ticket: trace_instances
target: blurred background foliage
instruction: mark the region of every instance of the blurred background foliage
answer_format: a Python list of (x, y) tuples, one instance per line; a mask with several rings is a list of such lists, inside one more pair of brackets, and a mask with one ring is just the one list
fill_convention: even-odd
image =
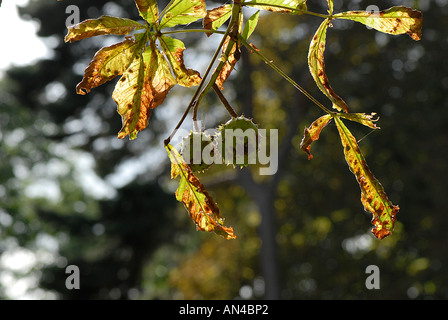
[[(91, 58), (100, 47), (116, 42), (116, 37), (101, 37), (70, 44), (64, 43), (67, 4), (75, 4), (80, 8), (81, 20), (106, 14), (139, 19), (133, 1), (76, 1), (32, 0), (20, 10), (21, 17), (39, 22), (38, 34), (51, 49), (52, 55), (28, 66), (11, 67), (0, 81), (0, 298), (7, 299), (304, 299), (444, 299), (448, 297), (446, 188), (448, 82), (446, 56), (448, 49), (448, 0), (375, 1), (382, 10), (394, 5), (408, 5), (424, 13), (423, 39), (417, 43), (409, 37), (385, 35), (350, 21), (335, 21), (327, 36), (326, 69), (332, 86), (348, 103), (351, 112), (378, 112), (380, 130), (374, 132), (353, 123), (348, 124), (358, 139), (372, 171), (381, 182), (392, 201), (401, 208), (393, 235), (381, 241), (370, 235), (370, 216), (363, 211), (359, 188), (344, 159), (336, 128), (330, 124), (313, 147), (314, 160), (309, 161), (299, 147), (304, 128), (321, 114), (320, 110), (254, 56), (244, 51), (236, 70), (225, 86), (224, 93), (239, 112), (251, 117), (263, 128), (279, 128), (279, 170), (275, 176), (261, 177), (251, 168), (241, 170), (218, 166), (198, 176), (218, 203), (228, 225), (233, 226), (238, 239), (225, 240), (213, 234), (196, 232), (183, 207), (174, 198), (175, 182), (169, 179), (169, 162), (162, 143), (178, 120), (194, 89), (174, 88), (165, 103), (153, 112), (149, 126), (133, 141), (116, 139), (122, 123), (111, 96), (113, 84), (102, 85), (85, 96), (76, 95), (75, 88)], [(310, 78), (306, 61), (309, 43), (321, 20), (315, 17), (263, 14), (251, 41), (285, 71), (322, 102), (326, 101)], [(207, 38), (201, 33), (178, 37), (186, 43), (185, 64), (203, 72), (219, 40), (217, 35)], [(225, 110), (211, 93), (198, 109), (205, 128), (212, 128), (228, 119)], [(65, 268), (73, 263), (81, 269), (81, 290), (67, 290)], [(380, 268), (380, 290), (365, 289), (366, 267), (373, 264)], [(360, 0), (335, 1), (335, 11), (365, 9), (372, 2)], [(308, 1), (310, 10), (326, 12), (326, 1)], [(207, 2), (210, 8), (225, 2)], [(182, 127), (190, 131), (191, 122)]]

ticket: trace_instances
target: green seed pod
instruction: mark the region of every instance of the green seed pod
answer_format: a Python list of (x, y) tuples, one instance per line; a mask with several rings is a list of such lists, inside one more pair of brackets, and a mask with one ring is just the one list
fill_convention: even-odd
[(255, 164), (257, 161), (258, 137), (258, 127), (251, 120), (244, 117), (243, 115), (239, 117), (233, 118), (219, 127), (217, 135), (218, 147), (223, 159), (224, 163), (235, 166), (246, 166), (249, 164)]
[(182, 139), (182, 148), (181, 153), (184, 160), (193, 172), (201, 172), (207, 169), (211, 166), (215, 152), (216, 147), (213, 140), (211, 136), (203, 132), (195, 132), (191, 131), (190, 134)]

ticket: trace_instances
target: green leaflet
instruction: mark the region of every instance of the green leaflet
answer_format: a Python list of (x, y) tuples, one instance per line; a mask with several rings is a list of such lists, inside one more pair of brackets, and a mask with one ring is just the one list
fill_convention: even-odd
[(257, 25), (259, 16), (259, 11), (258, 11), (255, 13), (249, 18), (244, 26), (243, 30), (241, 34), (244, 39), (247, 40), (253, 32), (255, 29)]
[(191, 23), (197, 20), (206, 16), (205, 4), (204, 0), (175, 0), (170, 6), (167, 10), (163, 17), (160, 23), (160, 29), (164, 28), (173, 27), (177, 25), (183, 25)]
[(333, 0), (327, 0), (328, 5), (329, 9), (328, 12), (330, 15), (333, 14), (333, 10), (334, 4)]
[(127, 39), (119, 43), (106, 47), (104, 47), (97, 52), (85, 71), (82, 81), (77, 85), (76, 90), (78, 94), (84, 95), (94, 88), (106, 82), (111, 80), (117, 76), (122, 74), (127, 68), (132, 60), (137, 42), (131, 38), (127, 38)]
[(335, 121), (339, 132), (344, 151), (344, 155), (351, 172), (355, 175), (361, 190), (361, 201), (366, 211), (372, 213), (372, 223), (374, 226), (372, 232), (377, 238), (382, 239), (391, 234), (393, 230), (397, 214), (399, 210), (398, 206), (392, 204), (388, 198), (381, 184), (374, 176), (370, 170), (360, 150), (355, 138), (339, 117), (335, 117)]
[(288, 13), (297, 14), (301, 14), (302, 12), (297, 10), (307, 10), (306, 0), (254, 0), (252, 1), (245, 1), (244, 4), (246, 6), (251, 6), (263, 10), (267, 10), (273, 12)]
[(158, 20), (159, 14), (159, 13), (156, 0), (135, 0), (136, 5), (138, 9), (139, 13), (149, 24), (153, 24)]
[(326, 34), (328, 26), (331, 20), (327, 17), (321, 24), (315, 34), (310, 44), (308, 55), (308, 63), (311, 74), (319, 89), (331, 100), (333, 104), (332, 107), (339, 111), (343, 111), (348, 113), (348, 107), (344, 100), (336, 94), (330, 85), (328, 78), (325, 72), (324, 54), (326, 41)]
[(130, 19), (114, 17), (110, 16), (103, 16), (96, 19), (89, 19), (79, 23), (73, 26), (68, 27), (68, 33), (65, 37), (65, 42), (72, 42), (77, 41), (95, 36), (110, 34), (119, 35), (127, 35), (133, 31), (137, 29), (144, 29), (145, 26), (135, 21)]
[(223, 226), (224, 220), (221, 216), (218, 206), (196, 176), (192, 172), (179, 153), (172, 145), (168, 144), (165, 147), (168, 153), (171, 163), (171, 178), (175, 179), (180, 176), (180, 180), (179, 185), (176, 191), (176, 199), (184, 204), (191, 218), (195, 223), (198, 230), (217, 233), (227, 239), (232, 239), (236, 238), (233, 232), (233, 228)]
[(357, 11), (351, 11), (335, 14), (332, 18), (346, 19), (356, 21), (382, 32), (396, 35), (401, 34), (408, 34), (415, 40), (421, 40), (422, 19), (423, 21), (421, 12), (402, 6), (396, 6), (379, 12)]

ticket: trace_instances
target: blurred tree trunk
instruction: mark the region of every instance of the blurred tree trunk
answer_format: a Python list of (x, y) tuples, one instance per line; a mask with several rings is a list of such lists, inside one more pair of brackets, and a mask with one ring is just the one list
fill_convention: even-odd
[[(286, 171), (286, 164), (289, 153), (292, 147), (292, 137), (296, 132), (303, 109), (301, 106), (305, 96), (298, 94), (297, 103), (288, 110), (288, 114), (286, 126), (286, 133), (283, 139), (279, 141), (278, 150), (278, 170), (267, 182), (258, 182), (253, 179), (250, 170), (239, 170), (238, 181), (242, 187), (246, 190), (257, 206), (261, 216), (261, 223), (258, 230), (260, 238), (262, 242), (260, 252), (260, 263), (262, 275), (265, 282), (265, 299), (273, 300), (280, 299), (281, 285), (279, 270), (279, 261), (276, 238), (277, 232), (275, 202), (278, 184), (282, 176)], [(253, 98), (254, 88), (251, 76), (253, 72), (248, 53), (246, 50), (242, 50), (242, 61), (240, 61), (240, 80), (243, 85), (237, 87), (245, 89), (237, 91), (238, 98), (242, 105), (242, 112), (246, 117), (253, 118), (253, 109), (254, 103)]]
[(238, 178), (239, 182), (245, 189), (256, 204), (261, 216), (261, 223), (259, 229), (259, 235), (262, 242), (260, 252), (260, 261), (262, 276), (265, 282), (265, 299), (280, 299), (280, 285), (278, 269), (278, 263), (276, 237), (275, 212), (274, 204), (275, 194), (275, 187), (277, 186), (272, 184), (266, 185), (255, 182), (252, 178), (251, 173), (247, 170), (241, 170)]

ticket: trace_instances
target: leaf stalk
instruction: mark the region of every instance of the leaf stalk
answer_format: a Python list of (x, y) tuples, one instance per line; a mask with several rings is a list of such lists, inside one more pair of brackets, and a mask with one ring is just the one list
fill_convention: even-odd
[(265, 63), (273, 69), (292, 85), (301, 92), (309, 99), (314, 103), (320, 108), (328, 114), (332, 115), (334, 117), (336, 113), (331, 111), (323, 105), (318, 101), (309, 93), (282, 70), (278, 67), (262, 53), (247, 42), (243, 37), (239, 35), (239, 41), (244, 45), (252, 52), (262, 59)]

